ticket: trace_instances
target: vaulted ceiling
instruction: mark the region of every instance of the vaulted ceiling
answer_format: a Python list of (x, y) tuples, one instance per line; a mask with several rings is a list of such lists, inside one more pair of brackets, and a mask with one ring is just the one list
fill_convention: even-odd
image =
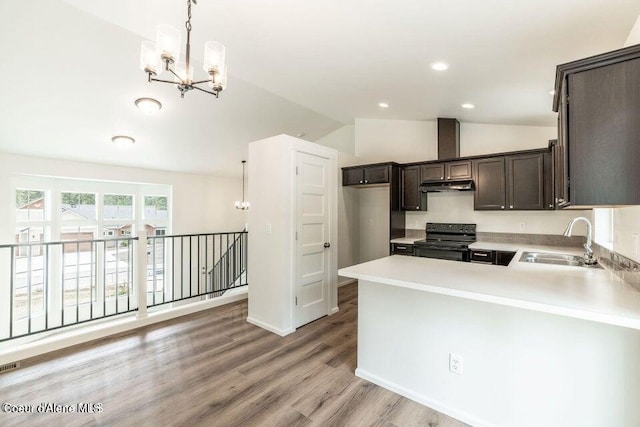
[[(557, 64), (621, 47), (640, 12), (640, 0), (459, 0), (331, 0), (320, 2), (293, 0), (200, 0), (193, 8), (193, 55), (200, 61), (204, 40), (218, 40), (226, 45), (230, 77), (228, 88), (218, 101), (200, 93), (190, 93), (182, 100), (174, 87), (147, 83), (138, 66), (139, 42), (154, 38), (157, 23), (167, 23), (183, 30), (187, 2), (175, 0), (36, 0), (28, 2), (0, 2), (0, 30), (3, 64), (0, 68), (0, 150), (5, 151), (162, 169), (225, 174), (237, 171), (248, 142), (280, 133), (303, 134), (312, 141), (359, 117), (419, 120), (448, 116), (470, 122), (554, 126), (550, 94)], [(163, 108), (157, 115), (145, 116), (136, 110), (132, 101), (141, 96), (152, 96), (162, 101)], [(121, 150), (110, 143), (111, 135), (129, 133), (137, 139), (135, 146)], [(450, 70), (438, 74), (429, 67), (433, 61), (447, 61)], [(464, 110), (459, 106), (467, 101), (476, 105), (475, 110)], [(391, 106), (383, 110), (376, 105), (383, 100)]]

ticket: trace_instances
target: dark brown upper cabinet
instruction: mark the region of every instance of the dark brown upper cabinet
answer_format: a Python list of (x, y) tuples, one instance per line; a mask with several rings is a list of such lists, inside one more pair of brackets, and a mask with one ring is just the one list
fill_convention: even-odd
[(541, 151), (474, 160), (473, 164), (475, 185), (474, 200), (474, 209), (479, 210), (537, 210), (552, 209), (550, 180), (551, 164), (550, 151)]
[(462, 161), (450, 162), (445, 163), (445, 176), (447, 180), (451, 180), (472, 179), (472, 166), (471, 161), (467, 160)]
[(555, 148), (556, 202), (559, 207), (574, 207), (640, 205), (640, 119), (640, 44), (562, 65), (557, 67), (553, 110), (559, 113), (559, 125), (558, 142)]
[(444, 163), (436, 163), (432, 164), (427, 164), (420, 166), (420, 173), (422, 182), (433, 181), (444, 180), (445, 176), (445, 168)]
[(421, 167), (417, 165), (413, 166), (408, 166), (400, 168), (400, 209), (404, 211), (427, 211), (427, 194), (420, 191), (421, 177)]
[(473, 173), (475, 182), (474, 201), (474, 210), (504, 210), (506, 205), (505, 159), (504, 157), (495, 157), (491, 158), (480, 159), (472, 161), (473, 167)]
[(421, 165), (420, 169), (422, 182), (430, 182), (442, 180), (451, 180), (472, 179), (472, 167), (470, 159), (452, 162), (432, 163)]
[(506, 156), (506, 184), (507, 194), (506, 201), (507, 203), (506, 208), (510, 210), (542, 210), (547, 208), (545, 201), (544, 154), (533, 153), (533, 154), (510, 156)]
[(391, 174), (392, 164), (377, 164), (373, 165), (367, 165), (342, 168), (343, 178), (343, 186), (356, 185), (382, 184), (389, 183)]

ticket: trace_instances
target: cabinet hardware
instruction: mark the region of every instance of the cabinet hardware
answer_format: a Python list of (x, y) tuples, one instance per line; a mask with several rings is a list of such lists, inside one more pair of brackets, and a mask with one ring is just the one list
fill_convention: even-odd
[(509, 208), (512, 209), (513, 209), (513, 205), (510, 205)]
[(419, 206), (415, 208), (418, 210), (421, 208)]
[(549, 208), (553, 208), (553, 204), (549, 204)]
[(481, 253), (475, 252), (471, 255), (473, 256), (477, 256), (486, 257), (490, 255), (486, 253)]
[(329, 248), (331, 246), (329, 242), (325, 242), (324, 244), (324, 248)]
[(364, 181), (360, 180), (359, 183), (362, 184), (363, 182)]
[(406, 250), (408, 248), (405, 246), (396, 246), (396, 249), (402, 250)]
[(363, 181), (366, 183), (368, 183), (368, 180)]
[(442, 175), (440, 179), (443, 180), (444, 178)]
[(501, 209), (505, 209), (505, 206), (501, 206)]
[(447, 176), (447, 179), (450, 179), (450, 176)]

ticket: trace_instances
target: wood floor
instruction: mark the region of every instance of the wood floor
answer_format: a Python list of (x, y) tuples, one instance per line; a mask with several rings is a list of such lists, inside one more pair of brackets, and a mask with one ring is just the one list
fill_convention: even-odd
[(356, 358), (357, 286), (353, 284), (339, 289), (339, 313), (316, 321), (283, 338), (247, 323), (247, 302), (243, 301), (62, 351), (28, 361), (20, 369), (0, 374), (0, 403), (37, 405), (41, 403), (76, 404), (85, 402), (102, 404), (102, 413), (16, 414), (0, 412), (0, 426), (21, 425), (73, 426), (77, 425), (230, 426), (409, 426), (450, 427), (464, 424), (354, 376)]

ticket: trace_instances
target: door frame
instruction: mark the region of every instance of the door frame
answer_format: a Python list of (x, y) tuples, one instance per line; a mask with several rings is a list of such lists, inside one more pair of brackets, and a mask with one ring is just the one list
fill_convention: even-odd
[(298, 154), (301, 153), (324, 158), (328, 160), (328, 173), (327, 177), (329, 220), (329, 232), (331, 247), (327, 249), (327, 269), (328, 273), (327, 290), (327, 300), (326, 315), (338, 313), (337, 289), (338, 249), (338, 230), (337, 203), (338, 183), (337, 152), (332, 149), (315, 144), (300, 140), (291, 151), (291, 187), (290, 191), (292, 202), (292, 213), (294, 220), (291, 227), (291, 241), (295, 243), (291, 253), (292, 271), (291, 284), (291, 301), (290, 324), (294, 331), (296, 327), (298, 310), (296, 304), (296, 300), (298, 289), (297, 278), (298, 274), (297, 257), (297, 247), (296, 232), (299, 232), (299, 225), (297, 219), (297, 213), (299, 204), (296, 196), (298, 179), (296, 171)]

